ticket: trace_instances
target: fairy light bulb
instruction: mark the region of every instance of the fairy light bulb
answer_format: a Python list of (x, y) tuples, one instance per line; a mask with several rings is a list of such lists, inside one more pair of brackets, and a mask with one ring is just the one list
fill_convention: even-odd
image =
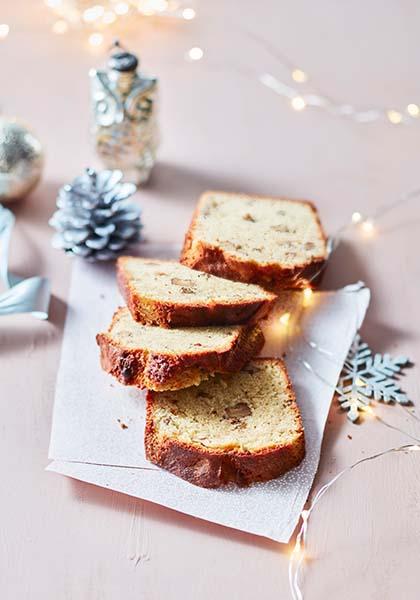
[(96, 21), (101, 18), (104, 14), (105, 10), (103, 6), (101, 5), (95, 5), (85, 10), (84, 11), (82, 15), (82, 19), (87, 23), (92, 23)]
[(361, 227), (364, 233), (368, 235), (372, 235), (374, 233), (375, 229), (375, 227), (373, 221), (369, 219), (366, 219), (361, 225)]
[(192, 47), (188, 52), (187, 54), (187, 58), (192, 61), (197, 61), (202, 59), (204, 55), (204, 54), (203, 50), (199, 47)]
[(386, 114), (389, 121), (391, 123), (396, 125), (401, 123), (402, 121), (402, 115), (400, 112), (393, 109), (389, 109), (391, 110), (387, 110)]
[(192, 20), (195, 18), (196, 14), (195, 10), (191, 8), (185, 8), (184, 10), (183, 8), (182, 15), (183, 19), (188, 20)]
[(88, 39), (89, 43), (92, 47), (96, 47), (100, 46), (103, 42), (104, 39), (102, 34), (98, 32), (95, 32), (90, 35)]
[(286, 326), (289, 324), (291, 315), (289, 312), (285, 312), (279, 319), (279, 321), (281, 325)]
[(2, 24), (0, 24), (0, 39), (3, 39), (7, 37), (10, 31), (10, 26), (4, 23)]
[(406, 110), (407, 112), (410, 116), (415, 118), (419, 116), (420, 114), (420, 108), (417, 104), (411, 103), (407, 106)]
[(153, 6), (154, 11), (159, 12), (163, 12), (167, 10), (168, 6), (168, 1), (166, 0), (153, 0), (149, 3)]
[(306, 287), (303, 291), (303, 306), (309, 306), (311, 303), (313, 295), (313, 291), (310, 287)]
[(296, 97), (292, 98), (291, 103), (292, 108), (296, 111), (301, 111), (306, 107), (306, 103), (304, 99), (300, 96), (294, 96)]
[(112, 11), (106, 11), (103, 16), (102, 19), (103, 23), (107, 24), (111, 24), (116, 21), (116, 16), (114, 12)]
[(308, 77), (306, 73), (302, 70), (297, 68), (292, 71), (292, 78), (295, 82), (300, 83), (304, 83), (307, 81)]
[(301, 513), (301, 517), (303, 521), (307, 521), (309, 517), (310, 513), (310, 511), (305, 509)]
[(122, 16), (127, 14), (129, 10), (129, 7), (127, 3), (125, 2), (119, 2), (114, 6), (114, 10), (117, 15)]
[(298, 560), (299, 562), (303, 561), (305, 557), (305, 553), (301, 543), (300, 540), (297, 540), (295, 545), (291, 552), (291, 556), (292, 560)]
[(66, 21), (62, 20), (58, 20), (53, 24), (52, 29), (53, 33), (58, 34), (56, 35), (61, 35), (67, 32), (68, 30), (68, 25)]
[(357, 224), (361, 222), (363, 217), (362, 218), (362, 214), (359, 212), (357, 211), (353, 213), (351, 219), (354, 224)]
[(147, 16), (151, 16), (157, 13), (165, 12), (168, 8), (168, 0), (142, 0), (138, 5), (138, 9), (143, 15)]

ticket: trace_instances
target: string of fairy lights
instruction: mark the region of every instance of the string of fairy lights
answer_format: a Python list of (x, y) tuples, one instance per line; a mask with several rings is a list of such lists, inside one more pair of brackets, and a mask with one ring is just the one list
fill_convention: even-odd
[[(277, 94), (288, 100), (292, 109), (298, 112), (303, 111), (306, 107), (311, 107), (324, 110), (332, 115), (342, 117), (360, 123), (368, 123), (376, 121), (381, 121), (388, 122), (394, 125), (413, 123), (420, 115), (420, 107), (414, 103), (409, 103), (404, 110), (391, 108), (379, 108), (361, 109), (349, 104), (341, 104), (330, 99), (326, 96), (315, 93), (311, 90), (303, 91), (284, 83), (268, 72), (260, 75), (259, 80), (262, 84)], [(298, 83), (303, 83), (307, 81), (307, 75), (299, 69), (294, 69), (291, 74), (293, 80)]]
[[(325, 494), (338, 480), (364, 463), (376, 460), (387, 455), (398, 453), (408, 453), (420, 451), (420, 438), (388, 422), (378, 415), (370, 405), (365, 405), (364, 413), (373, 418), (382, 425), (399, 433), (411, 439), (417, 443), (391, 448), (358, 460), (343, 469), (320, 488), (310, 503), (300, 514), (300, 523), (291, 555), (289, 561), (289, 584), (293, 600), (303, 600), (304, 596), (299, 581), (302, 568), (307, 557), (306, 551), (308, 528), (310, 516)], [(420, 189), (414, 189), (393, 201), (380, 207), (370, 216), (365, 216), (357, 211), (353, 213), (350, 223), (344, 225), (328, 240), (329, 254), (327, 260), (319, 271), (315, 273), (312, 279), (316, 278), (325, 267), (338, 245), (343, 234), (354, 228), (358, 228), (367, 236), (373, 236), (377, 231), (377, 224), (380, 219), (396, 208), (402, 206), (411, 200), (420, 198)], [(280, 325), (284, 327), (287, 337), (291, 336), (290, 329), (292, 320), (297, 323), (300, 319), (290, 312), (284, 312), (279, 318)], [(299, 310), (303, 310), (311, 304), (313, 297), (313, 293), (308, 280), (308, 286), (303, 289)], [(335, 385), (325, 381), (307, 361), (302, 361), (303, 366), (309, 371), (335, 389)], [(313, 342), (309, 341), (311, 347), (322, 353), (328, 352)], [(408, 415), (417, 421), (420, 420), (417, 416), (402, 406)]]
[[(420, 104), (410, 101), (403, 107), (374, 107), (360, 108), (347, 102), (343, 103), (335, 100), (312, 85), (310, 76), (305, 70), (291, 61), (268, 41), (252, 32), (242, 32), (250, 39), (259, 44), (276, 60), (278, 69), (282, 74), (281, 78), (267, 71), (255, 73), (255, 77), (261, 84), (286, 100), (293, 111), (301, 112), (308, 108), (322, 110), (334, 116), (343, 118), (358, 123), (386, 122), (392, 125), (413, 124), (420, 118)], [(194, 7), (175, 0), (95, 0), (43, 0), (46, 5), (57, 18), (51, 25), (52, 32), (57, 35), (63, 35), (75, 28), (84, 28), (87, 32), (87, 42), (93, 48), (98, 48), (105, 44), (107, 39), (106, 32), (115, 25), (136, 17), (146, 18), (150, 17), (186, 21), (192, 21), (198, 16)], [(186, 51), (185, 58), (190, 61), (200, 61), (206, 56), (203, 47), (195, 46)], [(6, 23), (0, 23), (0, 42), (10, 34), (10, 26)]]
[(312, 85), (308, 73), (292, 62), (271, 43), (253, 32), (246, 32), (246, 35), (264, 48), (268, 54), (276, 60), (279, 70), (286, 75), (286, 81), (281, 80), (271, 73), (265, 72), (258, 75), (259, 82), (266, 87), (287, 100), (294, 111), (300, 112), (309, 107), (322, 110), (334, 116), (340, 117), (358, 123), (386, 122), (394, 125), (407, 124), (413, 124), (420, 115), (420, 107), (417, 103), (409, 102), (404, 108), (386, 107), (357, 107), (348, 102), (344, 103), (335, 100)]
[(51, 29), (54, 34), (61, 35), (66, 34), (72, 27), (85, 28), (88, 32), (87, 42), (92, 47), (100, 47), (106, 42), (106, 33), (114, 24), (123, 23), (125, 19), (156, 17), (185, 21), (191, 21), (197, 16), (193, 7), (174, 0), (104, 0), (97, 2), (82, 0), (45, 0), (45, 4), (51, 9), (58, 18), (52, 25)]
[[(121, 24), (126, 20), (137, 17), (146, 18), (158, 18), (182, 21), (190, 21), (196, 18), (196, 11), (192, 6), (173, 0), (101, 0), (101, 2), (94, 2), (87, 0), (44, 0), (44, 4), (51, 10), (56, 19), (51, 26), (52, 33), (60, 36), (68, 33), (72, 30), (83, 28), (87, 33), (87, 41), (90, 47), (98, 48), (104, 45), (107, 39), (107, 31), (111, 30), (114, 25)], [(11, 26), (6, 23), (0, 23), (0, 42), (8, 37), (11, 32)], [(199, 60), (204, 56), (193, 52), (191, 60)]]
[[(283, 74), (282, 79), (269, 72), (256, 73), (257, 80), (263, 85), (286, 100), (294, 111), (301, 112), (308, 108), (314, 108), (357, 123), (387, 122), (393, 125), (412, 124), (420, 117), (420, 105), (410, 100), (403, 108), (387, 107), (373, 107), (361, 108), (348, 103), (338, 102), (312, 85), (310, 76), (306, 71), (291, 61), (268, 41), (252, 32), (242, 32), (250, 39), (259, 44), (276, 60), (278, 68)], [(52, 25), (52, 32), (59, 35), (66, 33), (73, 26), (84, 26), (92, 30), (88, 36), (88, 43), (93, 47), (100, 47), (105, 41), (104, 31), (118, 21), (135, 16), (169, 18), (187, 21), (193, 21), (197, 15), (194, 7), (172, 0), (103, 0), (99, 2), (84, 0), (45, 0), (46, 5), (59, 17)], [(199, 61), (205, 57), (205, 50), (195, 45), (186, 54), (186, 60)], [(8, 25), (4, 24), (0, 26), (0, 39), (8, 35), (9, 31)]]
[[(289, 562), (289, 582), (293, 600), (303, 600), (303, 593), (299, 582), (299, 578), (302, 566), (306, 557), (305, 551), (307, 539), (308, 527), (309, 519), (314, 509), (322, 498), (335, 483), (344, 476), (361, 465), (368, 462), (374, 461), (387, 455), (399, 453), (410, 453), (420, 451), (420, 444), (416, 443), (391, 448), (358, 460), (338, 473), (329, 481), (321, 487), (308, 507), (301, 512), (301, 524), (298, 530), (294, 547)], [(419, 443), (420, 439), (414, 438)], [(401, 430), (402, 433), (407, 434)]]
[[(309, 74), (282, 54), (270, 43), (251, 32), (244, 32), (248, 38), (261, 45), (276, 61), (281, 77), (265, 71), (251, 74), (259, 83), (284, 99), (293, 111), (301, 112), (309, 108), (321, 110), (331, 115), (361, 124), (382, 122), (397, 126), (414, 124), (420, 117), (420, 104), (410, 101), (403, 108), (387, 107), (376, 107), (362, 108), (336, 101), (312, 85)], [(174, 0), (78, 0), (45, 0), (45, 4), (54, 12), (55, 20), (50, 27), (54, 35), (64, 35), (74, 28), (85, 28), (89, 47), (99, 48), (107, 42), (107, 31), (112, 30), (113, 25), (127, 18), (138, 17), (144, 18), (153, 17), (173, 19), (183, 21), (193, 21), (197, 16), (194, 7)], [(305, 557), (309, 520), (313, 511), (330, 488), (346, 474), (363, 464), (394, 453), (411, 453), (420, 450), (420, 439), (388, 423), (375, 414), (371, 406), (366, 406), (366, 412), (384, 425), (409, 437), (417, 443), (391, 448), (359, 460), (342, 470), (320, 488), (309, 505), (301, 512), (301, 519), (289, 565), (289, 579), (293, 600), (303, 600), (303, 593), (298, 580)], [(344, 233), (356, 227), (367, 237), (376, 235), (378, 220), (395, 208), (415, 198), (420, 198), (420, 189), (416, 189), (386, 205), (381, 207), (370, 216), (358, 211), (353, 212), (350, 221), (340, 228), (329, 241), (329, 259)], [(185, 53), (185, 60), (192, 62), (198, 62), (206, 58), (206, 50), (199, 46), (194, 46)], [(310, 306), (313, 294), (310, 280), (302, 293), (302, 307)], [(0, 42), (10, 35), (11, 29), (8, 23), (0, 23)], [(286, 311), (279, 318), (280, 325), (289, 329), (292, 314)], [(414, 419), (420, 420), (409, 412)], [(238, 66), (237, 72), (243, 72)]]
[[(323, 485), (315, 495), (313, 499), (300, 514), (300, 523), (289, 561), (289, 584), (293, 600), (303, 600), (303, 593), (300, 583), (300, 579), (302, 568), (308, 556), (306, 551), (309, 520), (313, 511), (327, 491), (340, 479), (364, 463), (372, 461), (390, 454), (420, 451), (420, 438), (385, 420), (375, 412), (371, 405), (366, 405), (363, 410), (368, 418), (372, 418), (382, 425), (407, 437), (416, 443), (391, 448), (360, 459), (343, 469)], [(299, 328), (300, 316), (307, 306), (311, 305), (313, 297), (313, 291), (309, 286), (302, 291), (301, 301), (297, 303), (297, 311), (285, 312), (279, 317), (279, 321), (285, 332), (287, 353), (289, 353), (296, 333)], [(378, 212), (382, 216), (403, 202), (420, 195), (420, 190), (416, 190), (411, 193), (405, 195), (397, 201), (388, 205)], [(337, 386), (324, 378), (304, 359), (300, 358), (303, 367), (320, 379), (335, 391)], [(331, 352), (312, 341), (303, 339), (310, 347), (334, 360), (334, 356)], [(404, 405), (399, 405), (410, 417), (419, 422), (419, 417), (410, 411)], [(340, 232), (351, 227), (358, 226), (358, 219), (356, 222), (344, 227), (339, 230)], [(335, 244), (331, 246), (331, 253), (338, 244)], [(360, 286), (355, 286), (354, 291), (358, 290)], [(337, 241), (340, 235), (336, 234)], [(369, 228), (369, 233), (374, 230)]]

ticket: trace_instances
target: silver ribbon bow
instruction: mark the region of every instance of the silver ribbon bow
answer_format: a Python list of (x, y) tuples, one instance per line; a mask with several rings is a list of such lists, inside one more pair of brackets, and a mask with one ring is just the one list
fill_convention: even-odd
[(8, 270), (8, 257), (10, 240), (15, 218), (11, 211), (0, 205), (0, 279), (7, 288), (4, 292), (0, 294), (0, 316), (9, 314), (20, 313), (30, 313), (36, 318), (44, 320), (48, 318), (48, 310), (50, 299), (50, 284), (47, 278), (36, 276), (25, 279), (12, 274)]

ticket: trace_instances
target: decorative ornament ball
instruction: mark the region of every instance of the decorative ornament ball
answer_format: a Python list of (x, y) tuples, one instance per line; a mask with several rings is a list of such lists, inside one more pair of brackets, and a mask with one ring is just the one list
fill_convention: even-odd
[(24, 197), (36, 186), (41, 176), (44, 160), (43, 148), (36, 136), (23, 124), (15, 119), (0, 117), (0, 202), (8, 202)]

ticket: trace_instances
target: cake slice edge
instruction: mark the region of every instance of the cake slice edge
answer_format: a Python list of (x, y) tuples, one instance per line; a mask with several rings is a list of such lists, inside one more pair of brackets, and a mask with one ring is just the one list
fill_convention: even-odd
[(100, 361), (102, 369), (113, 376), (124, 385), (157, 391), (175, 390), (197, 385), (215, 373), (225, 373), (238, 371), (250, 360), (260, 352), (264, 344), (264, 337), (261, 329), (257, 324), (249, 326), (243, 325), (233, 326), (237, 331), (237, 335), (233, 337), (229, 348), (216, 349), (203, 352), (178, 354), (166, 352), (150, 352), (146, 347), (128, 348), (112, 337), (112, 329), (121, 312), (127, 308), (119, 308), (114, 314), (107, 332), (97, 334), (96, 340), (100, 350)]
[[(224, 278), (259, 285), (265, 289), (278, 293), (287, 288), (298, 288), (305, 287), (309, 283), (316, 285), (320, 282), (322, 271), (328, 257), (327, 242), (327, 237), (323, 229), (318, 212), (314, 203), (308, 200), (262, 195), (251, 195), (209, 190), (200, 195), (188, 229), (185, 236), (180, 258), (181, 263), (191, 268), (202, 271)], [(263, 264), (251, 259), (246, 260), (232, 254), (223, 248), (194, 237), (196, 225), (202, 206), (210, 194), (221, 194), (234, 197), (238, 195), (247, 196), (255, 200), (263, 199), (287, 201), (305, 204), (310, 208), (314, 216), (320, 236), (324, 243), (324, 255), (313, 259), (310, 263), (291, 266), (273, 262), (274, 263)]]
[(261, 292), (265, 295), (265, 299), (243, 300), (232, 302), (210, 301), (206, 304), (200, 303), (193, 305), (180, 302), (169, 302), (147, 297), (138, 292), (132, 284), (131, 279), (125, 267), (125, 263), (129, 260), (136, 259), (137, 257), (122, 256), (117, 259), (117, 280), (120, 291), (134, 320), (146, 325), (154, 325), (166, 328), (188, 326), (196, 326), (250, 324), (255, 323), (263, 318), (269, 313), (277, 298), (275, 294), (261, 288)]
[(145, 450), (147, 459), (153, 463), (179, 477), (197, 486), (208, 488), (217, 488), (233, 482), (240, 486), (247, 486), (257, 482), (262, 482), (277, 478), (300, 464), (305, 455), (305, 438), (301, 415), (296, 400), (296, 396), (284, 363), (281, 359), (267, 358), (257, 358), (251, 362), (276, 364), (286, 376), (287, 389), (292, 399), (292, 407), (298, 422), (296, 437), (293, 443), (283, 444), (273, 447), (268, 447), (258, 451), (243, 451), (207, 448), (191, 443), (191, 444), (172, 438), (160, 439), (155, 429), (153, 416), (155, 396), (153, 391), (147, 392), (146, 401)]

